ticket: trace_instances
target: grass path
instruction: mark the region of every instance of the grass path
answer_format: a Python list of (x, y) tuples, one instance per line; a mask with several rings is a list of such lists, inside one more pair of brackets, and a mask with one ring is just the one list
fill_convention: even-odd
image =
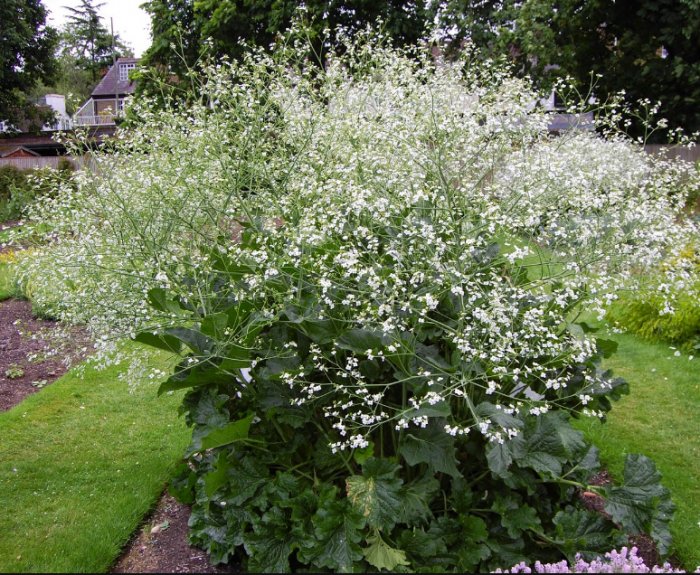
[(700, 356), (690, 361), (687, 354), (677, 357), (667, 344), (653, 344), (642, 341), (631, 335), (614, 336), (620, 345), (618, 353), (605, 364), (630, 383), (631, 393), (615, 404), (604, 425), (592, 420), (582, 421), (579, 426), (591, 441), (601, 449), (601, 457), (614, 476), (621, 478), (624, 458), (627, 453), (643, 453), (654, 460), (663, 477), (662, 483), (670, 489), (677, 508), (672, 526), (675, 547), (678, 555), (687, 570), (694, 571), (700, 564)]
[(143, 385), (131, 395), (124, 382), (116, 379), (116, 368), (103, 371), (87, 370), (84, 380), (70, 373), (0, 416), (0, 572), (104, 572), (109, 568), (132, 533), (158, 497), (188, 442), (190, 432), (176, 413), (182, 395), (156, 398), (156, 386)]

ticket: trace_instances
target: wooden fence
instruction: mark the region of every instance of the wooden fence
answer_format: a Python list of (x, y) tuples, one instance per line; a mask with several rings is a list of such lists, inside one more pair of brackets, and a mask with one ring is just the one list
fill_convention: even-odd
[(81, 157), (63, 156), (39, 156), (37, 157), (26, 157), (4, 158), (0, 158), (0, 167), (11, 165), (23, 170), (49, 167), (56, 169), (61, 160), (68, 160), (78, 169), (82, 169), (86, 163), (85, 159)]
[(688, 148), (683, 146), (648, 145), (647, 145), (644, 148), (647, 153), (658, 155), (664, 153), (670, 158), (678, 158), (693, 163), (700, 161), (700, 147), (696, 146), (692, 148)]

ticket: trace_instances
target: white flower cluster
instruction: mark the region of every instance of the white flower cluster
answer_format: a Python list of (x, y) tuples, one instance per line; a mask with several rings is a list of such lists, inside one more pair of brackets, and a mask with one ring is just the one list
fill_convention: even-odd
[[(75, 190), (67, 187), (38, 207), (32, 218), (51, 231), (52, 243), (23, 264), (23, 279), (32, 296), (65, 320), (89, 323), (96, 332), (114, 337), (196, 323), (197, 318), (218, 311), (219, 301), (251, 301), (272, 323), (312, 293), (315, 317), (373, 333), (385, 343), (361, 353), (336, 344), (311, 346), (307, 366), (281, 375), (297, 406), (319, 401), (337, 436), (333, 450), (366, 446), (368, 434), (385, 423), (394, 428), (425, 427), (442, 404), (451, 405), (445, 432), (461, 437), (474, 428), (490, 441), (502, 442), (518, 433), (475, 414), (480, 401), (537, 415), (552, 408), (548, 398), (583, 409), (604, 382), (592, 371), (579, 374), (586, 385), (568, 393), (574, 367), (595, 353), (595, 343), (567, 327), (582, 305), (602, 310), (635, 269), (656, 264), (671, 247), (684, 244), (697, 230), (678, 221), (682, 187), (698, 183), (678, 164), (653, 161), (630, 142), (571, 132), (554, 139), (546, 131), (546, 117), (530, 105), (536, 98), (527, 85), (493, 66), (435, 61), (427, 53), (413, 58), (376, 46), (330, 59), (323, 70), (298, 59), (254, 54), (245, 62), (206, 69), (203, 104), (154, 112), (145, 102), (136, 111), (142, 123), (121, 133), (108, 152), (94, 153), (94, 171), (82, 171)], [(165, 290), (169, 302), (156, 312), (146, 295), (152, 287)], [(367, 374), (368, 364), (388, 375), (379, 383)], [(237, 336), (226, 332), (217, 343), (223, 348)], [(279, 352), (287, 358), (299, 353), (293, 346)], [(221, 259), (236, 263), (237, 269), (222, 268)]]

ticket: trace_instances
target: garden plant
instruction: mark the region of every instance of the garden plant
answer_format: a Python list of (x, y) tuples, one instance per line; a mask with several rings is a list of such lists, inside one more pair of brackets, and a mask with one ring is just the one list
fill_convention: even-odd
[(67, 159), (60, 159), (56, 170), (50, 169), (21, 170), (11, 165), (0, 166), (0, 223), (21, 218), (23, 212), (36, 198), (50, 193), (60, 184), (68, 184), (75, 168)]
[[(649, 533), (663, 555), (671, 549), (669, 525), (674, 506), (651, 459), (628, 455), (621, 485), (591, 486), (599, 454), (570, 423), (577, 417), (603, 418), (628, 385), (601, 368), (601, 360), (615, 352), (616, 343), (599, 337), (578, 315), (585, 309), (602, 315), (618, 290), (664, 259), (679, 258), (698, 230), (678, 217), (685, 204), (682, 189), (697, 186), (697, 176), (675, 162), (652, 159), (622, 135), (569, 132), (553, 139), (528, 83), (467, 53), (454, 63), (432, 58), (426, 50), (389, 50), (375, 34), (347, 41), (320, 67), (300, 36), (290, 35), (271, 55), (253, 50), (239, 63), (212, 65), (197, 75), (199, 103), (156, 110), (143, 100), (130, 111), (132, 121), (105, 153), (94, 156), (97, 174), (80, 173), (55, 196), (43, 198), (30, 217), (50, 233), (50, 243), (19, 264), (15, 276), (39, 307), (64, 320), (89, 323), (101, 341), (99, 363), (124, 359), (111, 343), (123, 335), (182, 356), (160, 393), (188, 389), (181, 410), (194, 433), (173, 491), (192, 506), (191, 539), (217, 562), (240, 561), (248, 571), (329, 570), (487, 571), (533, 561), (589, 560), (624, 544), (628, 534)], [(162, 379), (163, 371), (144, 372), (134, 354), (126, 379)], [(586, 509), (581, 493), (602, 495), (605, 515)]]

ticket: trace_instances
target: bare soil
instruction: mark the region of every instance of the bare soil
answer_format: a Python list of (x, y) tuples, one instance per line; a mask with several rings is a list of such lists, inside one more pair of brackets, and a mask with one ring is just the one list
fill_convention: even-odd
[(202, 550), (188, 544), (188, 520), (190, 513), (189, 507), (178, 502), (166, 493), (160, 499), (156, 508), (130, 542), (110, 573), (226, 573), (237, 572), (234, 568), (227, 566), (213, 566), (209, 561), (207, 554)]
[(0, 412), (8, 410), (27, 396), (50, 384), (66, 372), (71, 364), (84, 358), (90, 347), (89, 339), (85, 331), (78, 328), (63, 329), (54, 321), (38, 319), (33, 316), (30, 303), (22, 300), (10, 299), (0, 303)]

